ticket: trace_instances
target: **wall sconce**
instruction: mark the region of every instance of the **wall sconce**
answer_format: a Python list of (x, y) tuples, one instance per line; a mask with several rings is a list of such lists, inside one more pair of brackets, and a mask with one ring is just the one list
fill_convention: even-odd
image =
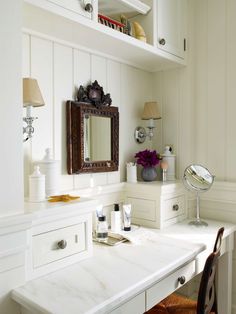
[(148, 136), (149, 140), (152, 140), (153, 134), (153, 129), (155, 128), (154, 124), (154, 120), (161, 119), (160, 113), (157, 102), (146, 102), (144, 106), (144, 107), (141, 119), (144, 120), (148, 120), (148, 126), (147, 124), (148, 132), (146, 132), (145, 128), (140, 126), (136, 127), (134, 135), (136, 143), (143, 143), (146, 139)]
[(23, 127), (23, 134), (27, 134), (23, 141), (25, 142), (33, 136), (34, 131), (34, 127), (32, 126), (33, 122), (38, 117), (32, 117), (31, 114), (32, 107), (37, 107), (44, 106), (45, 104), (40, 90), (38, 84), (37, 80), (32, 78), (23, 78), (23, 107), (26, 107), (26, 117), (23, 117), (23, 121), (26, 123), (26, 127)]

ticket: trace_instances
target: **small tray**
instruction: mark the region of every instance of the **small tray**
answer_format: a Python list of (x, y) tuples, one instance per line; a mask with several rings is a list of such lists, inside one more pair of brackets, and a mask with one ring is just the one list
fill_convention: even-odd
[(108, 237), (109, 238), (105, 241), (99, 242), (101, 241), (98, 241), (93, 235), (93, 241), (99, 243), (111, 246), (113, 246), (129, 241), (129, 240), (121, 235), (115, 234), (110, 234), (109, 232)]

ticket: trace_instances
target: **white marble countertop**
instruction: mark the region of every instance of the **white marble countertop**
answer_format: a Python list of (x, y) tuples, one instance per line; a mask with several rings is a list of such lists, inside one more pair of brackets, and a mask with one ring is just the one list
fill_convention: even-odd
[[(174, 244), (172, 239), (148, 231), (145, 235), (146, 239), (139, 238), (135, 244), (125, 243), (117, 246), (111, 247), (99, 244), (94, 245), (94, 256), (83, 261), (40, 278), (32, 281), (13, 291), (13, 298), (19, 303), (40, 313), (49, 313), (64, 314), (66, 309), (66, 314), (93, 313), (103, 313), (108, 312), (119, 305), (147, 288), (187, 262), (193, 260), (197, 254), (206, 247), (202, 244), (192, 244), (182, 241)], [(140, 228), (141, 232), (146, 229)]]
[(110, 247), (103, 245), (94, 245), (94, 256), (83, 261), (40, 278), (33, 280), (25, 285), (14, 290), (12, 293), (14, 300), (26, 307), (39, 313), (65, 314), (65, 308), (67, 314), (92, 313), (106, 313), (112, 310), (168, 275), (186, 263), (192, 260), (202, 251), (206, 248), (205, 244), (212, 246), (218, 229), (224, 225), (225, 229), (225, 236), (236, 230), (234, 225), (217, 222), (209, 222), (209, 227), (197, 228), (193, 226), (189, 226), (186, 221), (162, 230), (153, 230), (140, 228), (140, 236), (134, 244), (125, 243), (118, 246)]

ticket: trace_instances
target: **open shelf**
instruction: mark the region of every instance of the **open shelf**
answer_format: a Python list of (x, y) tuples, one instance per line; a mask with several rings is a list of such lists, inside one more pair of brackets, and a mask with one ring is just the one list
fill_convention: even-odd
[(150, 7), (144, 3), (138, 0), (98, 0), (98, 12), (108, 16), (116, 16), (122, 13), (126, 15), (127, 17), (132, 16), (136, 14), (146, 14), (150, 11)]

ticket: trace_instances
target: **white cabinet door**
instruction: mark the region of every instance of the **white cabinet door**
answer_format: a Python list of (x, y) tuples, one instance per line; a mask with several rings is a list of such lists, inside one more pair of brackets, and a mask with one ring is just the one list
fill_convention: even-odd
[(63, 8), (71, 11), (78, 14), (88, 18), (91, 19), (91, 13), (85, 10), (85, 6), (87, 3), (91, 3), (91, 1), (77, 0), (47, 0)]
[(187, 0), (158, 0), (157, 11), (157, 46), (158, 48), (170, 53), (181, 58), (184, 58), (185, 44), (186, 46), (185, 37), (186, 22), (187, 6)]

